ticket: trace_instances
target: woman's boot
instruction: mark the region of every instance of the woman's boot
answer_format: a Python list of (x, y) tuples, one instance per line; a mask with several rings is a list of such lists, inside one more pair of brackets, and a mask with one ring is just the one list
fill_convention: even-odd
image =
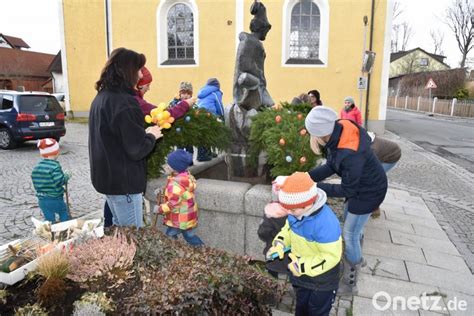
[(361, 267), (361, 263), (354, 265), (350, 263), (343, 257), (343, 273), (339, 283), (339, 288), (337, 294), (339, 296), (350, 296), (357, 295), (358, 291), (357, 284), (357, 278), (359, 271)]

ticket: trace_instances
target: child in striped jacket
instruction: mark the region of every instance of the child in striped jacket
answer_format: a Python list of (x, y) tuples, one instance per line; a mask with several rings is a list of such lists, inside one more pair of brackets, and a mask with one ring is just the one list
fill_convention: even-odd
[(60, 222), (70, 220), (68, 213), (67, 207), (64, 201), (64, 186), (71, 176), (64, 173), (59, 162), (56, 160), (59, 155), (59, 144), (55, 139), (49, 138), (39, 140), (37, 146), (43, 159), (34, 167), (31, 176), (38, 200), (39, 206), (46, 220), (52, 223), (56, 223), (56, 214), (58, 214)]
[(187, 169), (191, 164), (193, 158), (191, 154), (184, 150), (178, 149), (169, 154), (167, 158), (168, 165), (173, 169), (168, 178), (166, 185), (164, 197), (165, 201), (159, 207), (159, 213), (164, 214), (164, 225), (167, 226), (166, 235), (172, 238), (177, 238), (179, 234), (182, 234), (185, 240), (192, 246), (200, 246), (204, 245), (201, 239), (196, 235), (195, 230), (198, 219), (198, 209), (195, 201), (194, 194), (196, 186), (196, 180)]

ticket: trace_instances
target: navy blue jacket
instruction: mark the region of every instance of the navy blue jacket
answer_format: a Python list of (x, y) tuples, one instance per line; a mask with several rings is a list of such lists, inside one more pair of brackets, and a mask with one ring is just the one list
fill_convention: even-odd
[[(380, 163), (374, 154), (370, 146), (371, 140), (366, 131), (349, 120), (338, 120), (335, 125), (334, 131), (325, 147), (327, 152), (327, 160), (326, 164), (318, 167), (309, 172), (312, 179), (318, 183), (318, 187), (325, 191), (328, 197), (346, 197), (348, 204), (348, 209), (350, 213), (361, 215), (370, 213), (380, 206), (384, 199), (387, 191), (387, 177)], [(341, 184), (337, 184), (319, 183), (335, 173), (341, 177)]]

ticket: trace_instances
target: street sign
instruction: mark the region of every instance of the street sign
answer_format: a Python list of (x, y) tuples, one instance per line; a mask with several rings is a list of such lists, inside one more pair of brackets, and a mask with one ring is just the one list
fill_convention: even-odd
[(435, 82), (434, 82), (432, 78), (430, 78), (427, 83), (425, 87), (425, 89), (432, 89), (437, 88), (437, 86)]
[(366, 90), (367, 88), (367, 78), (365, 77), (359, 77), (358, 80), (358, 89), (361, 90)]

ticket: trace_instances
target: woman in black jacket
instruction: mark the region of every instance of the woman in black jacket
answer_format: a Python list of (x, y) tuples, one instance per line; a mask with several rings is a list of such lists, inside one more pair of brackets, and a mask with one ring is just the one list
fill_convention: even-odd
[[(318, 182), (318, 187), (325, 191), (328, 197), (342, 197), (346, 198), (344, 209), (344, 219), (343, 236), (345, 244), (344, 257), (344, 270), (338, 293), (342, 295), (357, 295), (357, 274), (359, 270), (365, 263), (362, 257), (361, 241), (364, 227), (373, 211), (383, 202), (387, 189), (387, 178), (381, 165), (375, 156), (370, 146), (371, 140), (366, 131), (350, 120), (338, 120), (338, 114), (330, 108), (325, 106), (319, 106), (312, 109), (306, 118), (305, 123), (306, 128), (311, 136), (312, 150), (318, 152), (318, 146), (323, 147), (326, 153), (327, 163), (309, 172), (313, 181)], [(334, 174), (341, 176), (341, 184), (332, 184), (319, 182)]]
[(92, 184), (97, 191), (106, 195), (107, 202), (112, 212), (114, 225), (143, 227), (142, 193), (146, 190), (146, 157), (153, 150), (156, 140), (162, 137), (161, 130), (157, 125), (144, 130), (144, 117), (139, 105), (134, 96), (134, 88), (142, 75), (140, 69), (145, 65), (146, 59), (144, 55), (124, 48), (119, 48), (114, 50), (101, 73), (100, 79), (96, 83), (95, 87), (98, 92), (92, 103), (89, 115), (89, 154)]

